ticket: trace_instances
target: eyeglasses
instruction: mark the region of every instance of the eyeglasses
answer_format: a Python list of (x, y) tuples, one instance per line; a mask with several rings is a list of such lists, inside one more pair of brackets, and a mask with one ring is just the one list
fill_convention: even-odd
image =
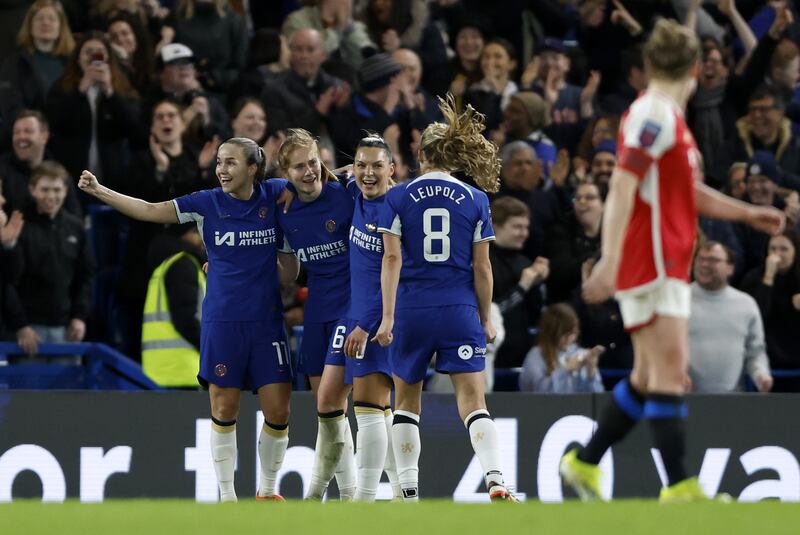
[(696, 263), (707, 263), (713, 265), (717, 265), (721, 263), (729, 263), (726, 259), (714, 257), (700, 256), (696, 256)]
[(750, 113), (766, 113), (779, 108), (775, 105), (752, 105), (747, 108)]

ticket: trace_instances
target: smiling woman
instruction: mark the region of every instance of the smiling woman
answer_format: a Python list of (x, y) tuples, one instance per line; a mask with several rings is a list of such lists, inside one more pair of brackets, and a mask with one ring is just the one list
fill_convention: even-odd
[[(279, 290), (279, 280), (289, 281), (297, 277), (298, 265), (294, 255), (277, 252), (284, 236), (277, 225), (275, 203), (286, 182), (281, 180), (264, 181), (264, 153), (254, 141), (244, 138), (231, 138), (221, 145), (217, 153), (216, 171), (221, 187), (197, 192), (165, 202), (152, 203), (123, 195), (101, 185), (92, 173), (84, 170), (79, 181), (80, 188), (132, 218), (155, 223), (197, 223), (207, 249), (210, 267), (202, 313), (199, 383), (209, 389), (211, 402), (213, 459), (222, 501), (236, 501), (234, 474), (237, 452), (235, 426), (240, 404), (240, 389), (250, 389), (258, 393), (265, 422), (259, 437), (261, 472), (258, 495), (263, 499), (283, 501), (275, 492), (275, 483), (288, 443), (289, 398), (291, 390), (291, 369)], [(167, 122), (176, 109), (161, 105), (155, 111)]]

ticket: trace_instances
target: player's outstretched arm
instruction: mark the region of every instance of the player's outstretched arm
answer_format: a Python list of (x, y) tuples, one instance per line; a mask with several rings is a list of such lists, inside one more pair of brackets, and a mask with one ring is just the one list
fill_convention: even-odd
[(384, 249), (381, 274), (382, 308), (382, 320), (377, 332), (372, 340), (377, 342), (384, 347), (388, 346), (391, 342), (393, 337), (392, 333), (397, 290), (399, 281), (402, 262), (401, 241), (399, 236), (383, 232), (383, 245)]
[(697, 209), (700, 214), (711, 218), (728, 220), (745, 223), (757, 229), (772, 235), (779, 234), (783, 230), (785, 223), (785, 213), (775, 208), (749, 204), (730, 197), (700, 182), (695, 182), (695, 200)]
[(484, 241), (473, 244), (473, 272), (475, 291), (478, 304), (478, 309), (480, 320), (485, 332), (488, 344), (493, 342), (496, 337), (496, 331), (491, 320), (491, 301), (493, 290), (493, 279), (489, 254), (489, 241)]
[(613, 295), (625, 232), (633, 210), (634, 198), (639, 182), (634, 174), (624, 169), (617, 167), (612, 174), (610, 189), (605, 206), (601, 241), (602, 245), (602, 254), (601, 258), (583, 285), (583, 298), (588, 303), (599, 303), (608, 299)]
[(79, 179), (78, 187), (85, 192), (97, 198), (127, 216), (137, 220), (156, 223), (179, 223), (175, 207), (172, 201), (156, 203), (150, 203), (143, 200), (123, 195), (100, 184), (96, 176), (85, 169)]

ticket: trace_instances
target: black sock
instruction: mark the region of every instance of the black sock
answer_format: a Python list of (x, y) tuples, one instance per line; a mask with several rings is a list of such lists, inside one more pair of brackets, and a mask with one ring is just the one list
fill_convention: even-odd
[(681, 396), (665, 394), (650, 394), (647, 398), (644, 411), (644, 418), (649, 420), (653, 435), (654, 446), (660, 450), (668, 481), (667, 485), (671, 486), (686, 479), (688, 475), (684, 465), (685, 447), (685, 421), (687, 417), (687, 408)]
[(597, 429), (588, 444), (580, 450), (577, 455), (580, 460), (587, 463), (598, 464), (608, 448), (626, 436), (642, 417), (644, 402), (644, 397), (632, 387), (628, 379), (626, 379), (617, 383), (613, 391), (613, 402), (606, 407), (599, 420)]

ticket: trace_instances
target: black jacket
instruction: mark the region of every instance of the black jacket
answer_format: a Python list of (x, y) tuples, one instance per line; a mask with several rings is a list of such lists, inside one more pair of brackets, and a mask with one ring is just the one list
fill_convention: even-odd
[(12, 282), (18, 276), (19, 262), (15, 260), (13, 252), (6, 249), (0, 245), (0, 340), (15, 340), (14, 332), (24, 326), (24, 310)]
[(94, 259), (82, 220), (62, 210), (52, 219), (48, 216), (39, 214), (34, 205), (24, 212), (25, 224), (14, 252), (22, 266), (16, 280), (16, 288), (25, 310), (25, 325), (36, 324), (51, 326), (65, 326), (73, 318), (87, 320), (91, 305), (91, 284), (94, 267)]
[(535, 338), (529, 333), (529, 329), (536, 326), (543, 303), (542, 288), (541, 284), (532, 286), (527, 292), (518, 284), (523, 269), (529, 267), (533, 262), (519, 251), (502, 248), (490, 244), (490, 258), (494, 283), (492, 301), (498, 305), (502, 314), (506, 336), (496, 355), (495, 368), (508, 368), (521, 366), (526, 354), (535, 342)]
[(568, 301), (571, 297), (573, 291), (581, 286), (581, 269), (583, 262), (595, 255), (600, 249), (600, 234), (593, 238), (586, 235), (572, 213), (564, 222), (552, 226), (546, 234), (545, 243), (545, 256), (550, 260), (550, 274), (547, 281), (549, 303)]
[[(261, 94), (261, 100), (265, 108), (269, 124), (270, 131), (284, 130), (288, 128), (302, 128), (307, 130), (313, 135), (319, 135), (327, 119), (316, 110), (315, 105), (321, 94), (331, 87), (339, 85), (344, 81), (321, 71), (311, 85), (291, 69), (277, 75), (265, 85)], [(355, 149), (355, 144), (349, 150)]]
[[(49, 88), (43, 76), (37, 72), (31, 54), (21, 49), (7, 58), (0, 69), (0, 122), (2, 126), (1, 131), (5, 141), (10, 139), (13, 123), (17, 113), (24, 109), (33, 109), (40, 110), (44, 109), (45, 99)], [(61, 58), (62, 65), (66, 65), (66, 58)]]
[[(57, 82), (49, 92), (46, 103), (46, 115), (50, 123), (52, 138), (51, 148), (57, 160), (63, 164), (73, 177), (78, 177), (84, 169), (88, 168), (89, 151), (92, 133), (92, 115), (88, 97), (77, 90), (65, 92)], [(138, 102), (113, 94), (110, 98), (100, 94), (97, 103), (97, 138), (100, 163), (102, 167), (101, 178), (104, 184), (115, 190), (121, 179), (126, 173), (131, 161), (130, 141), (135, 137), (140, 121), (137, 115), (139, 107)]]

